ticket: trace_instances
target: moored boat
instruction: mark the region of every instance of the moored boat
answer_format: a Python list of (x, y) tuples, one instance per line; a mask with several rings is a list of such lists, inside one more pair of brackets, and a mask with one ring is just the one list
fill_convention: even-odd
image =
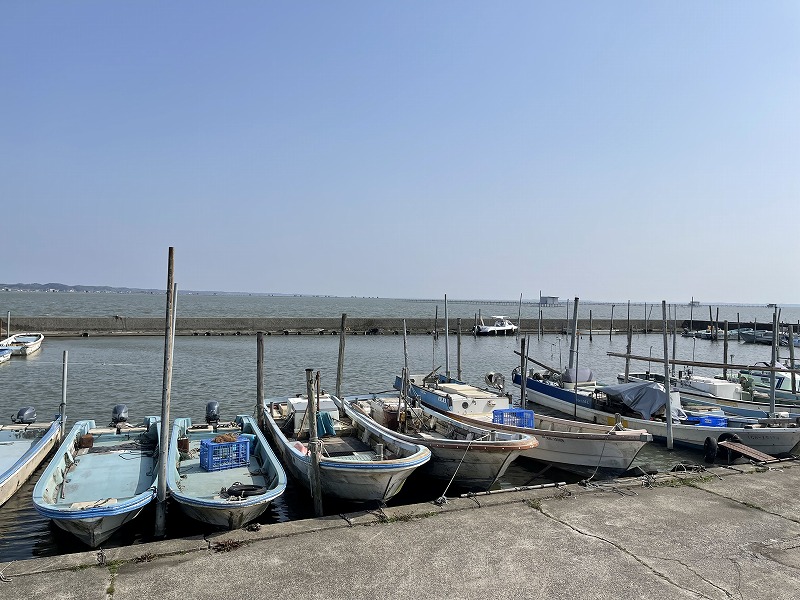
[[(617, 476), (628, 470), (644, 445), (653, 437), (643, 429), (629, 429), (615, 424), (609, 425), (581, 422), (544, 415), (532, 410), (512, 407), (509, 397), (502, 392), (502, 377), (493, 373), (486, 376), (487, 383), (501, 389), (483, 389), (443, 376), (411, 376), (410, 395), (424, 405), (446, 414), (457, 421), (507, 431), (533, 435), (540, 445), (525, 451), (521, 454), (540, 463), (584, 476)], [(395, 388), (403, 385), (399, 376), (395, 382)]]
[(13, 351), (11, 348), (3, 347), (0, 350), (0, 364), (6, 362), (12, 357)]
[(33, 489), (34, 508), (42, 515), (53, 520), (57, 526), (73, 534), (90, 547), (99, 546), (123, 525), (133, 519), (155, 498), (157, 482), (158, 444), (160, 437), (160, 417), (146, 417), (141, 425), (130, 425), (127, 421), (127, 406), (116, 405), (111, 425), (97, 428), (94, 420), (76, 421)]
[(398, 391), (356, 395), (344, 397), (343, 402), (355, 411), (347, 413), (354, 419), (370, 419), (393, 433), (399, 439), (427, 447), (432, 453), (432, 459), (419, 469), (419, 473), (469, 491), (486, 491), (504, 474), (508, 467), (520, 453), (539, 446), (534, 436), (523, 433), (501, 431), (487, 424), (478, 425), (462, 423), (444, 414), (425, 407), (414, 407), (407, 404)]
[(513, 324), (506, 316), (499, 315), (490, 317), (496, 320), (492, 325), (485, 325), (482, 318), (481, 322), (473, 327), (473, 332), (478, 336), (482, 336), (515, 335), (518, 329), (518, 325)]
[[(513, 375), (513, 384), (527, 386), (527, 396), (530, 401), (578, 418), (600, 423), (615, 423), (620, 415), (623, 425), (645, 429), (658, 441), (667, 440), (666, 393), (662, 384), (654, 382), (635, 382), (613, 386), (598, 386), (593, 382), (587, 385), (579, 378), (572, 377), (572, 382), (566, 382), (564, 376), (553, 376), (549, 373), (528, 375), (525, 383), (517, 371)], [(716, 454), (717, 444), (722, 441), (736, 441), (768, 455), (777, 456), (789, 455), (800, 442), (800, 427), (790, 419), (769, 419), (737, 424), (735, 419), (711, 415), (706, 420), (694, 421), (687, 418), (680, 407), (680, 393), (671, 391), (670, 398), (673, 443), (705, 452), (707, 458)]]
[(44, 339), (44, 334), (36, 332), (29, 332), (27, 333), (20, 333), (12, 335), (4, 340), (0, 341), (0, 348), (6, 347), (11, 349), (13, 355), (25, 356), (30, 355), (39, 350)]
[(22, 485), (56, 446), (61, 438), (63, 415), (58, 415), (50, 422), (37, 422), (36, 411), (32, 406), (21, 409), (13, 418), (11, 425), (0, 425), (0, 506), (6, 502)]
[(319, 466), (322, 495), (353, 502), (387, 501), (396, 495), (412, 472), (430, 460), (432, 454), (426, 447), (401, 440), (388, 431), (365, 419), (353, 419), (348, 416), (353, 409), (343, 404), (344, 415), (340, 416), (336, 398), (323, 392), (319, 397), (317, 405), (319, 414), (316, 419), (308, 414), (308, 396), (274, 398), (265, 400), (265, 426), (287, 469), (305, 486), (310, 488), (312, 460), (309, 444), (309, 425), (317, 427), (320, 455)]
[(285, 472), (253, 417), (246, 415), (238, 415), (233, 423), (219, 422), (218, 402), (210, 402), (206, 410), (206, 423), (193, 425), (190, 418), (176, 418), (172, 429), (168, 456), (167, 485), (172, 499), (192, 518), (217, 526), (232, 529), (240, 528), (258, 517), (285, 491), (287, 482)]

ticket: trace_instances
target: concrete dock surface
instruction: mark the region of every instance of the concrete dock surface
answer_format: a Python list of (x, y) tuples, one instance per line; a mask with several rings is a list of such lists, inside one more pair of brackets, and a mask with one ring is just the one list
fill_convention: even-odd
[(579, 485), (448, 499), (445, 504), (426, 503), (261, 526), (258, 531), (240, 530), (199, 537), (21, 561), (0, 563), (0, 597), (11, 599), (199, 599), (389, 599), (495, 598), (734, 599), (800, 599), (800, 461), (786, 461), (765, 466), (743, 465)]

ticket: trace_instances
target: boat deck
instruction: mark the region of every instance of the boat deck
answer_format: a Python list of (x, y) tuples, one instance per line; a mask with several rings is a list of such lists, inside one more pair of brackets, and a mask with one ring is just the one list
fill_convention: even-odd
[(267, 486), (268, 483), (262, 472), (262, 467), (258, 460), (257, 456), (250, 454), (248, 465), (213, 471), (208, 471), (200, 466), (200, 444), (203, 439), (213, 439), (216, 434), (211, 432), (199, 434), (189, 432), (189, 453), (181, 453), (181, 458), (178, 470), (180, 477), (178, 481), (178, 487), (185, 495), (200, 498), (221, 498), (220, 491), (229, 487), (236, 483), (248, 485)]
[(9, 469), (42, 438), (44, 434), (50, 427), (50, 423), (36, 423), (28, 425), (4, 425), (0, 426), (0, 474), (4, 473)]
[[(96, 435), (93, 447), (80, 449), (75, 454), (75, 462), (65, 471), (63, 484), (55, 504), (79, 508), (84, 504), (92, 505), (109, 504), (138, 495), (153, 485), (156, 463), (152, 448), (142, 447), (139, 443), (124, 436), (113, 436), (106, 439)], [(126, 476), (119, 476), (124, 471)]]

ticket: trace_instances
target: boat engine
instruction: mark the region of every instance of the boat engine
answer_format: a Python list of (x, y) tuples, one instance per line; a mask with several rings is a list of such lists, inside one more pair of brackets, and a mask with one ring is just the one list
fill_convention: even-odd
[(219, 423), (219, 401), (209, 401), (206, 406), (205, 417), (206, 423), (213, 426)]
[(115, 405), (112, 411), (112, 418), (111, 422), (112, 426), (118, 426), (122, 423), (126, 423), (128, 420), (128, 409), (127, 405), (123, 404)]
[(15, 416), (12, 416), (12, 422), (18, 424), (33, 424), (36, 420), (36, 412), (34, 407), (24, 407), (19, 410)]

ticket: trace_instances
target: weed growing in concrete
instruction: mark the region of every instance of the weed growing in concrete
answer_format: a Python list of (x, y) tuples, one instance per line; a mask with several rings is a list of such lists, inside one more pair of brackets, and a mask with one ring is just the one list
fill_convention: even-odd
[(537, 498), (527, 499), (524, 501), (527, 506), (533, 509), (542, 512), (542, 503), (541, 499)]
[(238, 548), (242, 545), (242, 542), (238, 540), (226, 540), (228, 541), (218, 542), (213, 544), (212, 549), (216, 552), (229, 552)]

